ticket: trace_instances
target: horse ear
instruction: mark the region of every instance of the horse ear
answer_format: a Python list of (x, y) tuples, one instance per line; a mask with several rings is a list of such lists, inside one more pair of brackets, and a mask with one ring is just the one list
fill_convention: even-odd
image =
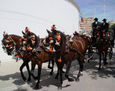
[(50, 34), (52, 33), (47, 29), (46, 30), (48, 34)]
[(3, 33), (3, 36), (7, 35), (6, 34), (5, 30)]
[(25, 34), (22, 30), (22, 34), (24, 34), (25, 36)]

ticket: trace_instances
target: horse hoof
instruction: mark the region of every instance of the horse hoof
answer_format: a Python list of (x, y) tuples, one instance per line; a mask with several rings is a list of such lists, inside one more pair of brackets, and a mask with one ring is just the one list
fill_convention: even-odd
[(98, 68), (98, 71), (102, 70), (100, 69), (102, 68)]
[(50, 72), (50, 75), (53, 75), (53, 72)]
[(53, 67), (48, 66), (49, 69), (52, 69)]
[(75, 81), (79, 81), (79, 78), (76, 78)]
[(58, 76), (56, 76), (55, 79), (58, 79)]
[(62, 85), (59, 85), (58, 88), (60, 91), (62, 89)]
[(39, 86), (35, 86), (34, 89), (35, 90), (37, 90), (41, 88)]
[(104, 65), (108, 65), (108, 62), (105, 62)]
[(30, 78), (26, 81), (30, 82), (32, 80)]
[(26, 79), (27, 78), (23, 77), (23, 80), (26, 81)]
[(70, 78), (68, 78), (69, 83), (70, 82), (74, 81), (74, 79)]
[(62, 73), (64, 73), (66, 72), (62, 70)]

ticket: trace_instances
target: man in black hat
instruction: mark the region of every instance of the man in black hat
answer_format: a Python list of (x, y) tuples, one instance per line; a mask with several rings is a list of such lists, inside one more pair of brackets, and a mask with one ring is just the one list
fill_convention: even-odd
[(109, 29), (109, 24), (107, 23), (105, 18), (102, 20), (103, 22), (101, 26), (102, 30), (106, 32), (104, 33), (107, 33)]
[(92, 33), (92, 38), (94, 44), (96, 41), (96, 33), (98, 30), (98, 26), (100, 26), (100, 23), (98, 22), (98, 18), (95, 18), (93, 23), (92, 24), (92, 28), (93, 32)]

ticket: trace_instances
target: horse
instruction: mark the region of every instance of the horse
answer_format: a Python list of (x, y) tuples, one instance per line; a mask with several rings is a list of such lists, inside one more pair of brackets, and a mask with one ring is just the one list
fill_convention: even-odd
[[(4, 50), (6, 50), (8, 55), (12, 55), (15, 51), (17, 53), (16, 56), (19, 56), (23, 61), (23, 63), (20, 67), (20, 69), (21, 75), (24, 81), (26, 81), (26, 77), (24, 76), (23, 71), (22, 71), (25, 66), (26, 66), (29, 76), (27, 81), (30, 81), (31, 79), (31, 74), (28, 63), (30, 62), (29, 58), (30, 60), (30, 55), (29, 55), (24, 51), (19, 50), (21, 49), (21, 45), (22, 41), (21, 43), (22, 37), (17, 35), (12, 34), (10, 35), (7, 34), (3, 36), (5, 37), (2, 39), (2, 43)], [(33, 65), (33, 63), (30, 64)]]
[[(101, 64), (102, 66), (101, 61), (102, 60), (101, 57), (103, 54), (103, 61), (104, 65), (105, 65), (109, 64), (107, 62), (107, 54), (108, 48), (109, 48), (111, 44), (109, 32), (105, 33), (104, 31), (100, 31), (99, 34), (98, 39), (97, 37), (96, 48), (98, 50), (99, 58), (99, 66), (98, 70), (102, 69), (101, 68)], [(107, 34), (107, 35), (106, 36), (106, 34)]]
[(53, 30), (52, 32), (48, 30), (47, 29), (48, 35), (48, 39), (53, 38), (49, 41), (54, 41), (50, 43), (51, 45), (56, 51), (55, 54), (56, 52), (56, 62), (58, 69), (58, 73), (60, 76), (60, 87), (62, 87), (63, 81), (62, 76), (63, 70), (62, 72), (64, 61), (63, 63), (63, 58), (66, 48), (66, 35), (60, 31), (58, 30)]
[[(35, 69), (35, 65), (38, 65), (38, 73), (37, 77), (34, 78), (38, 81), (37, 82), (34, 88), (37, 89), (41, 88), (40, 87), (39, 85), (40, 83), (40, 79), (41, 75), (42, 65), (43, 63), (48, 62), (51, 60), (52, 60), (52, 65), (51, 69), (52, 69), (50, 73), (52, 76), (53, 72), (54, 62), (55, 57), (55, 53), (53, 53), (49, 52), (49, 51), (46, 46), (48, 44), (45, 44), (48, 43), (47, 38), (43, 38), (45, 39), (41, 39), (40, 40), (38, 48), (35, 49), (38, 50), (36, 49), (40, 50), (40, 52), (34, 55), (32, 55), (30, 59), (33, 64), (33, 69)], [(44, 41), (43, 43), (44, 40), (47, 42), (44, 44), (43, 45)]]
[[(70, 78), (68, 74), (71, 66), (71, 63), (76, 60), (77, 62), (78, 60), (79, 66), (79, 71), (77, 76), (76, 79), (77, 81), (79, 79), (80, 75), (83, 70), (83, 65), (85, 57), (86, 50), (88, 49), (88, 43), (89, 45), (88, 41), (89, 43), (88, 39), (86, 42), (86, 38), (83, 36), (78, 36), (71, 38), (73, 39), (72, 43), (71, 41), (67, 42), (67, 44), (69, 48), (69, 52), (65, 53), (63, 57), (63, 61), (65, 65), (66, 63), (66, 70), (65, 77), (69, 80), (67, 81), (72, 81), (74, 80)], [(57, 76), (55, 77), (58, 77), (58, 73)]]
[[(62, 77), (62, 69), (65, 63), (66, 65), (66, 70), (65, 77), (69, 80), (67, 81), (72, 81), (71, 77), (70, 79), (68, 74), (72, 61), (76, 59), (77, 59), (79, 63), (80, 69), (79, 67), (79, 72), (76, 79), (78, 79), (80, 75), (81, 71), (83, 71), (83, 64), (85, 56), (86, 51), (88, 47), (88, 43), (85, 39), (84, 40), (81, 36), (76, 39), (76, 38), (74, 39), (73, 37), (73, 42), (66, 43), (68, 42), (66, 41), (70, 39), (66, 39), (66, 35), (59, 31), (55, 30), (54, 33), (51, 32), (47, 30), (47, 31), (49, 35), (49, 37), (53, 37), (54, 45), (53, 45), (56, 50), (56, 53), (60, 53), (55, 56), (57, 56), (57, 60), (56, 62), (58, 67), (58, 71), (56, 77), (55, 77), (57, 80), (59, 73), (60, 75), (60, 77), (61, 87), (63, 82)], [(57, 46), (56, 43), (56, 33), (60, 33), (61, 36), (60, 45)], [(61, 55), (61, 60), (63, 61), (59, 62), (58, 59)], [(68, 48), (69, 50), (67, 53)], [(67, 46), (68, 45), (70, 46)]]

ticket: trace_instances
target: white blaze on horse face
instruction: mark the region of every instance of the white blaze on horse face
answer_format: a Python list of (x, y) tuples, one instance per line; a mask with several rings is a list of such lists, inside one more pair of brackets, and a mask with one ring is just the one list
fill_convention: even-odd
[(56, 45), (60, 46), (60, 43), (56, 40), (55, 46)]
[(73, 42), (73, 39), (71, 37), (69, 41), (72, 42)]
[(6, 47), (9, 47), (8, 43), (7, 45), (6, 43)]
[(36, 52), (36, 51), (35, 47), (32, 51), (32, 52)]
[(43, 43), (46, 44), (46, 39), (45, 40), (44, 38)]
[(7, 43), (11, 41), (7, 40), (5, 40), (6, 43), (7, 41)]
[(53, 52), (57, 52), (56, 51), (53, 47)]
[(50, 46), (48, 46), (45, 48), (49, 50), (50, 48)]
[(22, 47), (22, 50), (26, 50), (26, 48), (24, 47)]
[(26, 44), (26, 41), (23, 41), (23, 44)]
[(35, 41), (33, 40), (31, 40), (33, 45), (35, 44)]
[(28, 47), (30, 48), (31, 51), (32, 49), (32, 47)]
[(14, 47), (9, 47), (11, 49)]
[(50, 42), (50, 44), (54, 42), (53, 40), (50, 40), (49, 44)]

